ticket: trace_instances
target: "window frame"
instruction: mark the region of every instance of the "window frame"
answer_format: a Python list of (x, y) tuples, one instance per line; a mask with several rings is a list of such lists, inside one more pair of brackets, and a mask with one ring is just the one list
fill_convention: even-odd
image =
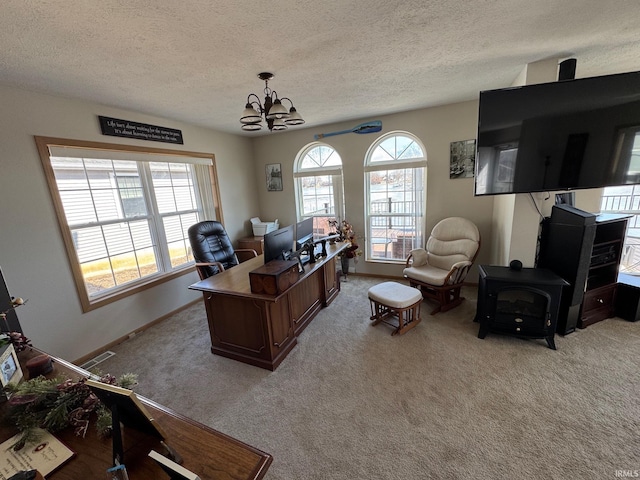
[[(336, 149), (332, 146), (322, 142), (312, 142), (301, 149), (297, 155), (293, 165), (294, 186), (296, 210), (296, 217), (298, 222), (308, 218), (330, 218), (343, 219), (345, 214), (343, 164), (341, 156)], [(324, 215), (310, 215), (304, 213), (304, 195), (301, 179), (311, 177), (323, 177), (328, 175), (331, 179), (333, 192), (334, 214)], [(324, 167), (310, 168), (302, 169), (301, 165), (308, 153), (314, 149), (321, 147), (330, 148), (336, 156), (340, 159), (340, 165), (335, 165)], [(314, 222), (314, 232), (317, 227), (316, 222)]]
[[(90, 298), (86, 288), (85, 282), (74, 244), (72, 232), (69, 226), (51, 160), (50, 147), (89, 149), (122, 152), (133, 155), (132, 161), (139, 160), (141, 155), (158, 155), (157, 159), (149, 159), (150, 162), (162, 161), (163, 156), (168, 156), (201, 159), (211, 163), (208, 167), (208, 181), (198, 182), (203, 185), (195, 185), (196, 191), (200, 186), (200, 195), (211, 196), (208, 209), (218, 221), (223, 222), (215, 158), (214, 154), (150, 147), (87, 141), (39, 136), (34, 137), (50, 193), (54, 209), (83, 312), (87, 312), (130, 296), (194, 271), (195, 267), (193, 261), (172, 271), (162, 272), (141, 278), (111, 292), (106, 293), (96, 298)], [(149, 191), (145, 189), (143, 195), (148, 195)], [(160, 219), (163, 215), (156, 211)]]
[[(373, 263), (402, 264), (406, 263), (406, 257), (401, 259), (374, 257), (373, 252), (372, 241), (370, 237), (372, 217), (379, 215), (371, 211), (371, 186), (370, 177), (372, 173), (392, 170), (423, 169), (422, 182), (423, 186), (421, 207), (422, 211), (421, 220), (422, 225), (416, 233), (420, 235), (420, 244), (415, 247), (423, 246), (425, 239), (427, 192), (427, 153), (424, 144), (414, 135), (405, 131), (391, 131), (377, 138), (370, 146), (365, 154), (363, 174), (365, 208), (364, 213), (366, 242), (364, 248), (365, 261)], [(421, 149), (423, 156), (419, 158), (409, 159), (396, 159), (371, 162), (375, 150), (384, 142), (391, 138), (399, 136), (409, 138)], [(393, 216), (409, 216), (407, 213)]]

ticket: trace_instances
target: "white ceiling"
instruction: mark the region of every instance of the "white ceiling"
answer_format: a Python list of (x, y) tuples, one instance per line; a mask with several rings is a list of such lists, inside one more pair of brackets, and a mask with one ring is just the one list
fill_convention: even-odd
[(255, 76), (263, 70), (276, 73), (269, 86), (280, 95), (291, 98), (309, 127), (354, 119), (374, 119), (379, 115), (474, 99), (481, 90), (510, 86), (526, 64), (548, 58), (577, 58), (577, 78), (640, 70), (640, 0), (322, 0), (223, 0), (0, 0), (0, 83), (67, 97), (78, 98), (240, 134), (239, 118), (249, 93), (263, 94), (264, 84)]

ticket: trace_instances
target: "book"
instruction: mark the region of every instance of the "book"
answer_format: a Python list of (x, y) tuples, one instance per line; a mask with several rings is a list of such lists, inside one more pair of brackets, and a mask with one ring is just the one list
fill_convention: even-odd
[(37, 470), (41, 475), (45, 476), (52, 472), (74, 456), (76, 454), (53, 435), (45, 430), (38, 430), (38, 441), (30, 444), (26, 444), (18, 450), (14, 450), (13, 445), (21, 438), (22, 434), (20, 433), (0, 444), (0, 480), (6, 480), (17, 473), (22, 471)]
[(161, 467), (169, 476), (173, 480), (201, 480), (199, 476), (187, 469), (176, 463), (154, 450), (151, 450), (148, 455), (158, 463)]
[(137, 396), (132, 390), (113, 385), (89, 379), (88, 378), (85, 382), (100, 400), (106, 406), (113, 412), (117, 408), (117, 415), (120, 422), (124, 425), (158, 437), (165, 440), (166, 435), (162, 428), (154, 419)]

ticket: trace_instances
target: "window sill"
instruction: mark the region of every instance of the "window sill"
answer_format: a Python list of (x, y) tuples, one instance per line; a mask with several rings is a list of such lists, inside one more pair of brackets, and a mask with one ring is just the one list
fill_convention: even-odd
[[(142, 279), (137, 283), (125, 289), (99, 296), (93, 299), (89, 299), (85, 294), (80, 293), (83, 313), (85, 313), (115, 302), (149, 289), (195, 271), (195, 266), (192, 264), (175, 271), (157, 276), (149, 279)], [(84, 289), (84, 283), (80, 288)]]

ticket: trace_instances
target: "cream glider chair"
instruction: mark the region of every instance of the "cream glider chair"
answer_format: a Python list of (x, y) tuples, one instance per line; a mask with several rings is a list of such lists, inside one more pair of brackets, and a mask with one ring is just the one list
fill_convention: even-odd
[(478, 253), (480, 245), (480, 234), (476, 225), (467, 219), (459, 217), (450, 217), (442, 220), (434, 227), (424, 249), (420, 248), (412, 250), (408, 256), (403, 274), (409, 281), (411, 286), (419, 288), (422, 292), (423, 297), (438, 302), (439, 306), (431, 312), (431, 316), (441, 311), (446, 311), (460, 304), (463, 299), (459, 294), (464, 280)]

